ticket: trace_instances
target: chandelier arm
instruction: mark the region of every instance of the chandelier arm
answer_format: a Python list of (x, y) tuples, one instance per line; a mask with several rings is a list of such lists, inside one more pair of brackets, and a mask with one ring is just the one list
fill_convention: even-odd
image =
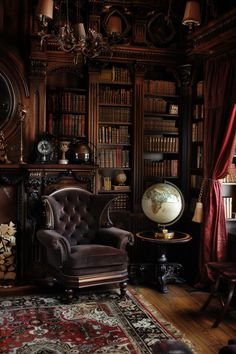
[[(109, 61), (112, 56), (112, 51), (108, 44), (105, 42), (101, 33), (96, 32), (96, 30), (89, 28), (87, 32), (82, 35), (79, 32), (74, 34), (73, 29), (69, 21), (69, 0), (66, 0), (66, 22), (63, 26), (59, 27), (57, 33), (49, 33), (48, 22), (45, 23), (45, 19), (41, 17), (41, 26), (43, 26), (43, 30), (39, 34), (41, 38), (40, 42), (41, 48), (45, 41), (50, 38), (55, 40), (58, 44), (58, 49), (59, 49), (67, 53), (73, 52), (75, 55), (75, 62), (78, 62), (78, 54), (80, 53), (86, 58), (94, 58), (98, 57), (101, 53), (105, 53), (105, 55), (109, 55)], [(81, 21), (80, 20), (80, 8), (77, 0), (77, 20)], [(60, 17), (61, 15), (62, 8), (60, 5)]]

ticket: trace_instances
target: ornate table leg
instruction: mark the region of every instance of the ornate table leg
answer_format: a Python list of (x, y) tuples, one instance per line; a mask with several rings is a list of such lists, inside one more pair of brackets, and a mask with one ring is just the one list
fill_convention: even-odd
[(177, 263), (171, 263), (167, 262), (166, 252), (165, 248), (162, 248), (161, 251), (160, 255), (157, 260), (156, 271), (155, 277), (160, 291), (164, 293), (168, 292), (168, 289), (166, 284), (171, 282), (176, 283), (183, 283), (184, 281), (180, 276), (179, 274), (183, 267), (181, 264)]
[(159, 288), (160, 291), (164, 293), (168, 292), (168, 290), (166, 284), (166, 276), (167, 268), (166, 263), (167, 265), (167, 260), (165, 252), (163, 252), (160, 257), (158, 257), (157, 261), (156, 272), (156, 276), (157, 284)]

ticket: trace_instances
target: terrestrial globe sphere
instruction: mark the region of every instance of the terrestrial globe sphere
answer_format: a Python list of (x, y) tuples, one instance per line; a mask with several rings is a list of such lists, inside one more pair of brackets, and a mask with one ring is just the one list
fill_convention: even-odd
[(153, 221), (154, 221), (159, 225), (164, 227), (174, 223), (182, 216), (184, 208), (184, 199), (182, 193), (178, 187), (168, 181), (163, 183), (158, 183), (151, 186), (144, 192), (142, 199), (142, 208), (146, 216)]
[(122, 171), (118, 173), (115, 177), (116, 184), (117, 183), (120, 185), (124, 185), (127, 179), (127, 177), (125, 173), (123, 172), (125, 171)]

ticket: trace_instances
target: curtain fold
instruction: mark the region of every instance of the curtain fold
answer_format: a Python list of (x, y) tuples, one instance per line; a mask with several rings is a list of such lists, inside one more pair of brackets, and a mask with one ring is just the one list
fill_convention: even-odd
[(226, 176), (227, 171), (233, 157), (236, 129), (236, 60), (235, 56), (230, 58), (224, 57), (209, 60), (206, 64), (205, 71), (204, 108), (205, 106), (203, 147), (204, 151), (204, 169), (203, 178), (204, 188), (202, 200), (203, 200), (204, 216), (202, 227), (201, 238), (199, 269), (199, 281), (196, 287), (203, 287), (208, 285), (208, 278), (206, 270), (206, 264), (211, 261), (223, 261), (226, 257), (228, 236), (227, 234), (223, 200), (221, 193), (221, 185), (218, 180)]

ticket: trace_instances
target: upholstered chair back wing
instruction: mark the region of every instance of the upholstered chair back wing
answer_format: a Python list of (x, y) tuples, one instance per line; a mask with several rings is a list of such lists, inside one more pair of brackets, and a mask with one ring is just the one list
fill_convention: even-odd
[(71, 246), (94, 243), (96, 232), (101, 225), (102, 220), (107, 220), (106, 215), (109, 204), (114, 198), (114, 196), (105, 195), (101, 196), (94, 195), (87, 191), (79, 188), (70, 188), (69, 189), (65, 188), (62, 190), (57, 191), (48, 196), (43, 196), (43, 202), (45, 206), (46, 214), (46, 223), (48, 228), (53, 229), (68, 240)]

